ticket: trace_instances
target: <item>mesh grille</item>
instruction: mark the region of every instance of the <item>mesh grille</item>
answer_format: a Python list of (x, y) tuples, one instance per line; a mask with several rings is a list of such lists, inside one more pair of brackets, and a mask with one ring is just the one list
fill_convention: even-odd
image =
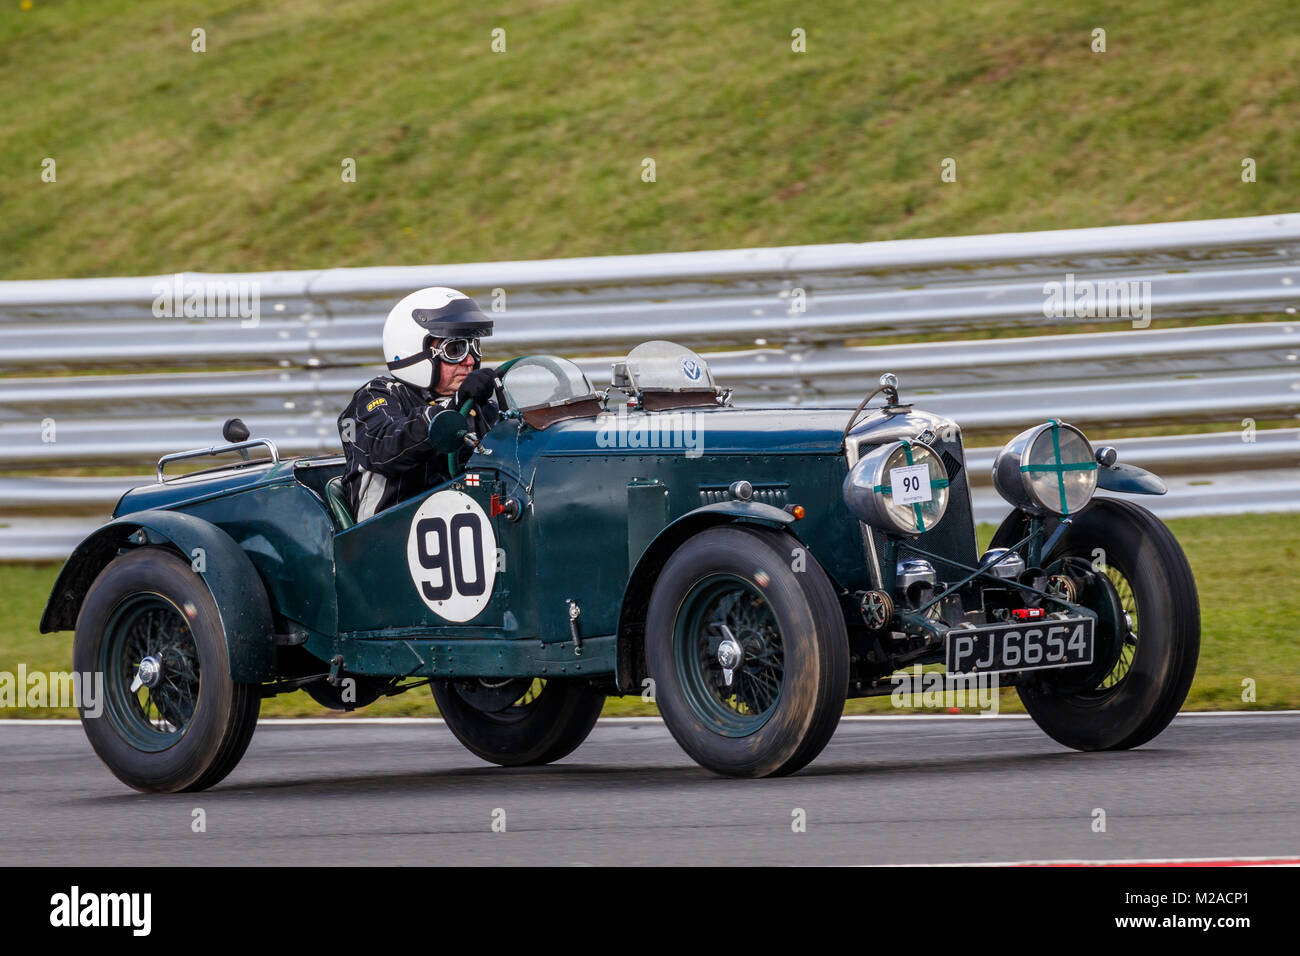
[(941, 455), (941, 459), (943, 463), (950, 482), (956, 479), (962, 470), (962, 462), (948, 450), (944, 450)]

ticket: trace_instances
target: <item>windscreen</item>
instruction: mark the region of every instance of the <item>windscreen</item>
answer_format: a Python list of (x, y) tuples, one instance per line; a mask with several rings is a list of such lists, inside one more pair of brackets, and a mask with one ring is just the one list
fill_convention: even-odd
[(627, 373), (633, 389), (662, 389), (671, 390), (712, 389), (714, 385), (713, 378), (706, 362), (696, 353), (675, 343), (660, 340), (643, 343), (632, 350), (626, 358)]
[(584, 373), (577, 365), (566, 359), (554, 356), (528, 356), (515, 362), (502, 377), (502, 384), (510, 407), (520, 410), (551, 405), (577, 399), (594, 397), (594, 389)]

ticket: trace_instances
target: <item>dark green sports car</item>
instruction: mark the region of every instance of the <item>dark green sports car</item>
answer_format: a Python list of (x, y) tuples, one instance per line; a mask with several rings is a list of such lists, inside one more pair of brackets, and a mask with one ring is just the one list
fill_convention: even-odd
[[(700, 356), (670, 342), (649, 342), (629, 352), (600, 393), (572, 361), (529, 355), (500, 365), (500, 421), (452, 480), (357, 523), (338, 489), (341, 457), (287, 460), (232, 418), (223, 445), (163, 457), (156, 483), (125, 493), (110, 521), (83, 541), (62, 569), (41, 622), (42, 632), (75, 629), (75, 671), (103, 675), (104, 712), (82, 720), (94, 749), (120, 779), (139, 790), (170, 792), (211, 787), (233, 769), (250, 741), (262, 697), (302, 688), (324, 705), (347, 710), (429, 683), (447, 725), (474, 754), (502, 765), (543, 764), (570, 754), (592, 730), (607, 695), (637, 694), (656, 701), (668, 728), (693, 759), (722, 775), (761, 776), (794, 772), (817, 756), (834, 731), (847, 697), (892, 693), (899, 670), (925, 664), (949, 680), (1015, 686), (1033, 718), (1056, 740), (1084, 751), (1134, 747), (1158, 734), (1178, 711), (1192, 679), (1200, 640), (1195, 584), (1179, 545), (1156, 517), (1129, 501), (1094, 492), (1162, 493), (1162, 483), (1057, 419), (1036, 424), (1007, 444), (994, 465), (994, 483), (1012, 507), (988, 552), (978, 553), (959, 426), (904, 402), (891, 375), (856, 408), (734, 407)], [(165, 469), (212, 456), (232, 459), (196, 472), (167, 474)]]

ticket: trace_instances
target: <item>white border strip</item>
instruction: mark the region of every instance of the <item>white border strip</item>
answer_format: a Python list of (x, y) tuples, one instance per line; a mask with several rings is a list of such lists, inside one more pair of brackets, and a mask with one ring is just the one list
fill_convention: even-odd
[(1263, 866), (1285, 867), (1300, 866), (1300, 853), (1280, 853), (1266, 856), (1187, 858), (1024, 860), (1019, 861), (870, 864), (863, 865), (878, 868), (995, 867), (1055, 867), (1162, 866), (1232, 865), (1243, 866)]

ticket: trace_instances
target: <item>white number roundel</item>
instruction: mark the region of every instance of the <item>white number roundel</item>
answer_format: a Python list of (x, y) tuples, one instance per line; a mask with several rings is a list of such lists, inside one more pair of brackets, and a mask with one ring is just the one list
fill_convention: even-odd
[(496, 543), (489, 519), (479, 504), (470, 496), (456, 490), (447, 490), (433, 495), (421, 505), (412, 518), (407, 545), (408, 567), (417, 592), (425, 604), (440, 617), (453, 622), (468, 622), (483, 610), (492, 594), (496, 571)]

